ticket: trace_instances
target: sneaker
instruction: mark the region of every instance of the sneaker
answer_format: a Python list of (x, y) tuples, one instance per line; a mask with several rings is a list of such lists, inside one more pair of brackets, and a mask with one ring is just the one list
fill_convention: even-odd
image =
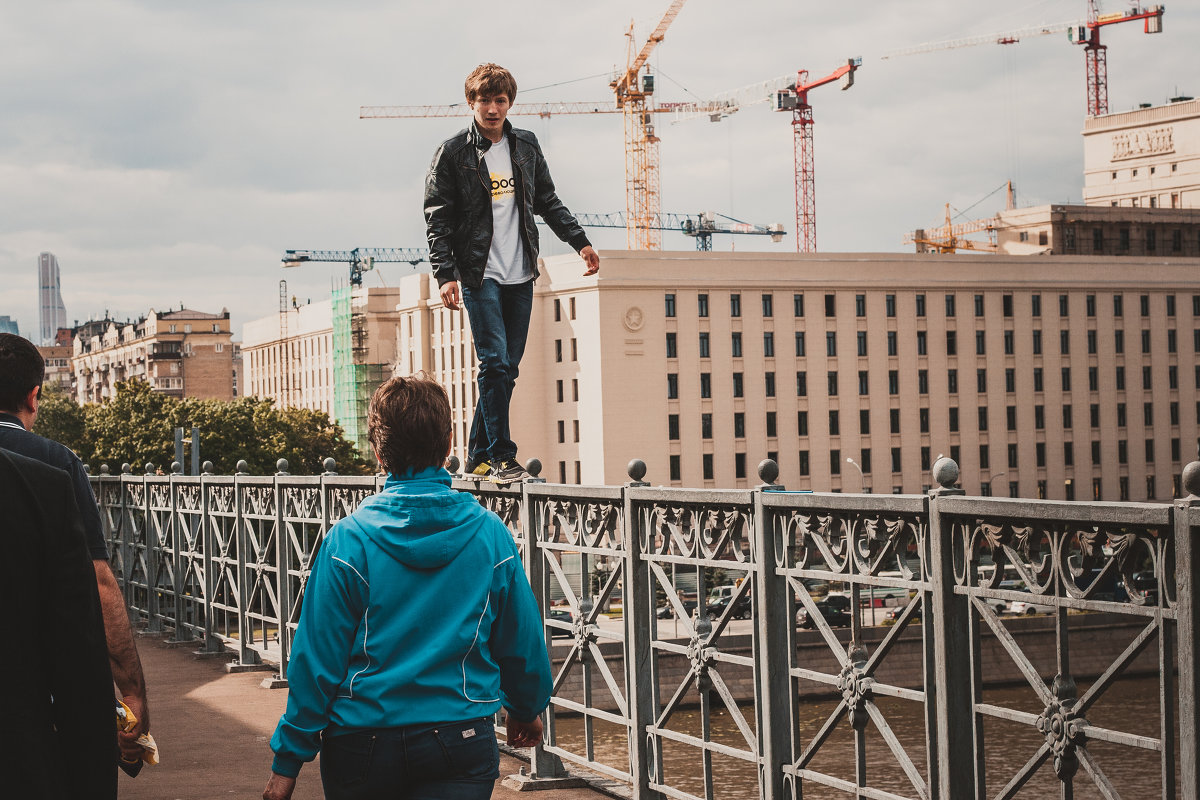
[(469, 479), (478, 480), (486, 478), (490, 480), (491, 475), (495, 473), (495, 469), (490, 461), (486, 459), (474, 464), (468, 462), (463, 471), (463, 477)]
[(509, 459), (501, 462), (498, 467), (487, 475), (487, 479), (498, 485), (507, 485), (520, 482), (531, 477), (527, 471), (519, 464), (515, 460)]

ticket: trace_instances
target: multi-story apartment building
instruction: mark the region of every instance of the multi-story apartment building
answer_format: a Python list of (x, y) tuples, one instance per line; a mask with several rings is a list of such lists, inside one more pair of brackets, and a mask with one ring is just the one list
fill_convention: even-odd
[[(977, 255), (813, 254), (606, 252), (600, 275), (584, 279), (574, 256), (547, 259), (537, 286), (529, 341), (513, 400), (512, 426), (522, 459), (537, 456), (551, 481), (620, 484), (630, 459), (644, 459), (652, 483), (715, 488), (753, 487), (760, 459), (776, 459), (787, 488), (826, 491), (920, 492), (930, 483), (929, 469), (940, 454), (959, 462), (966, 491), (1053, 499), (1166, 500), (1178, 494), (1180, 470), (1196, 456), (1200, 415), (1200, 273), (1194, 259), (1099, 258)], [(442, 309), (429, 276), (411, 276), (403, 285), (398, 371), (427, 370), (446, 385), (455, 406), (455, 452), (461, 460), (475, 398), (475, 364), (465, 314)]]
[(193, 397), (229, 400), (233, 399), (233, 373), (230, 316), (227, 310), (214, 314), (182, 308), (178, 310), (159, 312), (152, 309), (145, 318), (122, 323), (111, 320), (90, 321), (78, 326), (74, 339), (72, 367), (75, 375), (75, 394), (78, 403), (101, 402), (114, 397), (117, 382), (137, 378), (146, 380), (155, 391), (177, 397)]
[(73, 387), (74, 377), (71, 364), (73, 348), (69, 343), (51, 346), (37, 346), (39, 353), (43, 356), (45, 363), (45, 377), (43, 383), (44, 389), (52, 389), (73, 395)]

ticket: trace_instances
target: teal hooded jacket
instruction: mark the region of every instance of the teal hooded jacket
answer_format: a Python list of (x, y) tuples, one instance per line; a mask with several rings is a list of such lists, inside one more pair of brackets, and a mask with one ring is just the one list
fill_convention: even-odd
[(503, 707), (519, 721), (532, 721), (548, 706), (552, 681), (542, 621), (511, 533), (495, 514), (482, 508), (472, 495), (452, 490), (450, 474), (439, 467), (397, 477), (390, 475), (383, 489), (330, 529), (314, 558), (287, 670), (289, 693), (287, 708), (272, 738), (273, 772), (292, 778), (319, 751), (322, 734), (465, 720), (490, 716)]

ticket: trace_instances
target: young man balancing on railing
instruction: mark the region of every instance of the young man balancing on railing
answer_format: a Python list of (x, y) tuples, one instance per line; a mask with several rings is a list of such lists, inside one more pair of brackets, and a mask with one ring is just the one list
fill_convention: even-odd
[(448, 396), (439, 384), (420, 376), (392, 379), (377, 389), (368, 409), (368, 436), (378, 461), (389, 473), (384, 488), (329, 531), (314, 558), (288, 667), (289, 702), (270, 744), (276, 755), (264, 800), (290, 799), (300, 767), (320, 750), (322, 780), (326, 799), (469, 800), (489, 798), (500, 771), (492, 715), (507, 709), (507, 743), (520, 747), (538, 745), (543, 732), (539, 716), (549, 703), (552, 681), (541, 618), (512, 535), (496, 515), (482, 508), (472, 495), (451, 490), (451, 477), (442, 467), (452, 444)]
[(444, 306), (455, 311), (465, 304), (478, 359), (478, 399), (471, 427), (464, 474), (504, 485), (529, 477), (516, 460), (517, 447), (510, 436), (509, 405), (528, 333), (537, 268), (539, 237), (534, 217), (538, 214), (558, 237), (572, 246), (586, 262), (585, 276), (597, 273), (600, 259), (577, 220), (559, 199), (535, 134), (514, 127), (505, 119), (518, 90), (512, 74), (495, 64), (477, 66), (465, 81), (465, 96), (475, 116), (471, 126), (442, 143), (436, 152), (427, 179), (424, 205), (431, 262)]

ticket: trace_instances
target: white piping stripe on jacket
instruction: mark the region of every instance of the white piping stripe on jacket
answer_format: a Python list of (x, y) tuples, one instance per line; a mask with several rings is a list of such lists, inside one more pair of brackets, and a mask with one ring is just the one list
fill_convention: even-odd
[[(348, 687), (349, 691), (349, 695), (338, 695), (341, 697), (353, 698), (353, 684), (357, 677), (371, 667), (371, 661), (367, 649), (367, 638), (369, 631), (368, 621), (369, 603), (368, 608), (364, 610), (363, 618), (364, 634), (362, 648), (368, 663), (351, 677)], [(353, 565), (346, 561), (335, 556), (331, 556), (332, 560), (340, 562), (350, 568), (369, 589), (369, 583)]]
[[(467, 701), (475, 703), (485, 703), (498, 702), (501, 698), (481, 699), (475, 699), (469, 696), (467, 689), (467, 679), (465, 665), (479, 638), (479, 631), (484, 617), (490, 605), (490, 590), (489, 592), (488, 599), (477, 623), (476, 633), (471, 645), (464, 657), (462, 661), (463, 683), (463, 696)], [(514, 558), (516, 556), (511, 556), (494, 565), (493, 571)]]

